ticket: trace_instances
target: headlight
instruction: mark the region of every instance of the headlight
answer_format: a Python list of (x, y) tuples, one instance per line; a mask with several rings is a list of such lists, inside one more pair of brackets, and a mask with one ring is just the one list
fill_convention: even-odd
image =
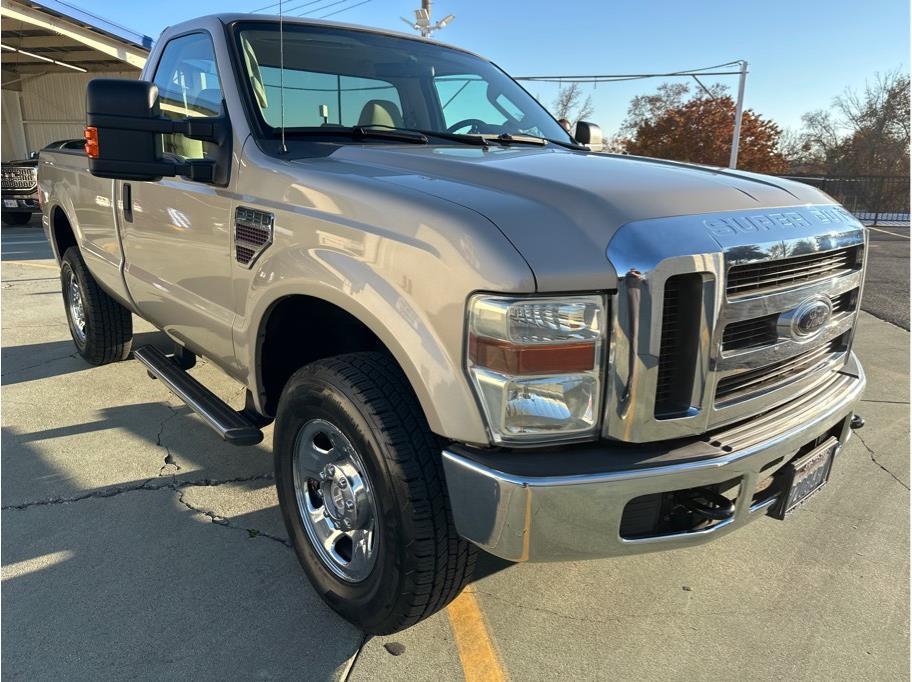
[(596, 433), (600, 414), (605, 328), (605, 305), (603, 296), (593, 295), (553, 298), (476, 295), (469, 301), (467, 360), (468, 371), (485, 415), (494, 442), (499, 444), (543, 442), (586, 438)]

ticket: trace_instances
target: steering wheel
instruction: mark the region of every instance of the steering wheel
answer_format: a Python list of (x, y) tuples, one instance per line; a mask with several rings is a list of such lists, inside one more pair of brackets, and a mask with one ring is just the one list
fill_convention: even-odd
[(482, 132), (482, 128), (488, 128), (489, 124), (477, 118), (468, 118), (459, 121), (450, 126), (445, 131), (449, 133), (453, 133), (465, 127), (470, 125), (469, 134)]

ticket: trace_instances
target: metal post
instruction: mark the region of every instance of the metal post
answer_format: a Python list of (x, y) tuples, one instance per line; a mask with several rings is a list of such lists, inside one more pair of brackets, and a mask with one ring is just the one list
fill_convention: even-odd
[(729, 165), (729, 168), (735, 169), (737, 167), (743, 111), (743, 105), (746, 80), (748, 65), (747, 61), (741, 60), (741, 65), (735, 115), (734, 127)]
[(421, 33), (423, 37), (428, 38), (432, 35), (432, 28), (431, 21), (432, 5), (431, 0), (422, 0), (422, 9), (425, 10), (427, 19), (427, 25), (421, 29)]

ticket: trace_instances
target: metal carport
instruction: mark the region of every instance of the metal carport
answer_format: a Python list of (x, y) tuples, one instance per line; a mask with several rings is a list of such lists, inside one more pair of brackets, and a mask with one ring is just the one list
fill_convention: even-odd
[(152, 39), (110, 22), (67, 3), (54, 0), (0, 0), (0, 35), (2, 78), (2, 161), (19, 159), (55, 140), (82, 137), (85, 117), (85, 90), (88, 80), (99, 77), (137, 78), (152, 46)]

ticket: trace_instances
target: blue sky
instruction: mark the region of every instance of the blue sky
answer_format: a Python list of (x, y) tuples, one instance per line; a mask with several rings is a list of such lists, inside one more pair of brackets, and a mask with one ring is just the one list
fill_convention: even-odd
[[(499, 2), (471, 0), (434, 0), (435, 18), (455, 13), (457, 19), (437, 35), (437, 39), (481, 53), (515, 75), (618, 73), (668, 71), (713, 65), (744, 58), (750, 62), (745, 104), (786, 127), (799, 127), (802, 112), (828, 106), (846, 87), (859, 88), (877, 72), (909, 67), (909, 3), (905, 0), (586, 0), (564, 3), (541, 0), (503, 0)], [(203, 14), (227, 11), (252, 11), (272, 0), (155, 0), (151, 2), (96, 0), (69, 0), (81, 8), (154, 37), (168, 25)], [(409, 30), (398, 17), (409, 16), (420, 0), (372, 0), (355, 7), (362, 0), (325, 0), (289, 13), (297, 14), (310, 8), (316, 17), (352, 6), (331, 19), (399, 30)], [(659, 80), (585, 87), (597, 106), (593, 119), (611, 134), (624, 118), (630, 97), (655, 89)], [(529, 84), (530, 91), (546, 103), (552, 102), (557, 86)], [(293, 8), (307, 0), (285, 0), (285, 8)], [(736, 88), (736, 78), (723, 80)]]

